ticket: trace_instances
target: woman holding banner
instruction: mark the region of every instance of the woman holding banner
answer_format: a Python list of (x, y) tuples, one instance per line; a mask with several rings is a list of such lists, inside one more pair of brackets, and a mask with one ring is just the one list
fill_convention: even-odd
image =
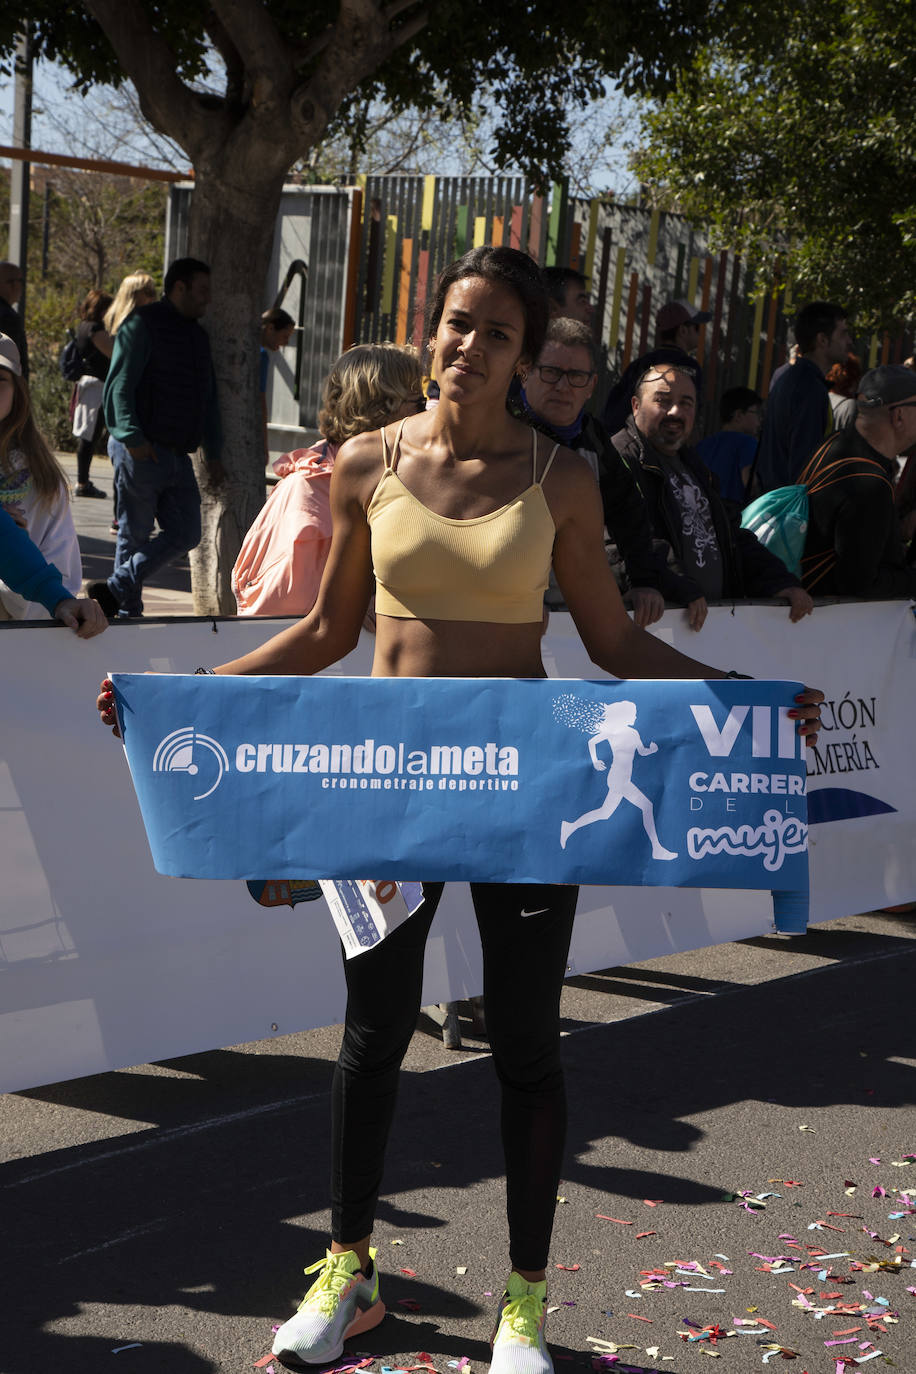
[[(352, 651), (374, 588), (377, 622), (373, 675), (401, 677), (545, 677), (540, 651), (543, 597), (551, 566), (587, 650), (595, 664), (620, 678), (720, 678), (728, 674), (685, 657), (633, 625), (625, 611), (604, 553), (601, 504), (588, 464), (509, 415), (504, 402), (514, 376), (523, 378), (542, 348), (549, 306), (538, 268), (526, 254), (502, 247), (482, 247), (445, 269), (438, 282), (427, 329), (440, 404), (384, 430), (350, 439), (337, 454), (331, 490), (334, 538), (316, 604), (307, 617), (243, 658), (217, 667), (218, 674), (312, 674)], [(571, 886), (471, 884), (483, 951), (487, 1027), (501, 1090), (511, 1271), (494, 1332), (492, 1374), (550, 1374), (552, 1367), (544, 1336), (547, 1259), (565, 1138), (566, 1106), (559, 1050), (559, 1002), (577, 896)], [(296, 1313), (276, 1334), (273, 1353), (291, 1364), (325, 1364), (338, 1358), (346, 1338), (375, 1326), (384, 1314), (371, 1234), (401, 1062), (417, 1022), (426, 939), (443, 884), (428, 882), (417, 911), (375, 948), (345, 962), (349, 1007), (332, 1092), (332, 1240), (326, 1257), (305, 1271), (318, 1274)], [(819, 692), (806, 691), (794, 709), (802, 735), (817, 733)], [(105, 683), (98, 704), (105, 724), (115, 725), (112, 697)]]

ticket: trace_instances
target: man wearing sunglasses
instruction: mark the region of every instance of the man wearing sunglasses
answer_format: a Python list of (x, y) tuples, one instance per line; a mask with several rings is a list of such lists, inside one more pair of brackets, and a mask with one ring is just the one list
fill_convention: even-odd
[(802, 569), (804, 586), (816, 595), (916, 597), (916, 569), (908, 563), (897, 515), (893, 490), (898, 456), (916, 444), (916, 372), (902, 365), (883, 365), (866, 372), (858, 386), (856, 421), (849, 427), (836, 431), (819, 449), (802, 475), (809, 490), (809, 520)]
[[(644, 627), (659, 619), (664, 610), (664, 599), (660, 589), (661, 563), (654, 551), (648, 515), (635, 480), (616, 453), (602, 424), (584, 410), (597, 384), (595, 344), (590, 330), (580, 321), (566, 316), (551, 319), (542, 351), (526, 377), (520, 393), (509, 402), (513, 412), (564, 445), (580, 453), (586, 459), (605, 496), (605, 519), (610, 538), (609, 557), (637, 625)], [(555, 607), (563, 604), (552, 580), (546, 603)], [(596, 487), (595, 500), (602, 499)]]

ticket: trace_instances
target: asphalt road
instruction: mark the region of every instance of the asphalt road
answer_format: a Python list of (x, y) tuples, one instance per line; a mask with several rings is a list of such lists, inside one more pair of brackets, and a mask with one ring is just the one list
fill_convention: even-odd
[[(796, 1353), (797, 1374), (835, 1374), (836, 1358), (883, 1352), (869, 1367), (916, 1371), (916, 1270), (849, 1270), (854, 1263), (916, 1258), (916, 1222), (899, 1190), (916, 1189), (914, 1086), (913, 990), (916, 971), (916, 917), (873, 913), (814, 927), (804, 939), (762, 938), (575, 978), (563, 992), (571, 1132), (552, 1253), (550, 1339), (559, 1373), (592, 1368), (590, 1335), (620, 1346), (614, 1370), (704, 1371), (716, 1355), (724, 1374), (782, 1368), (783, 1355), (762, 1340)], [(332, 1028), (106, 1074), (0, 1098), (0, 1211), (4, 1230), (0, 1374), (205, 1374), (251, 1370), (304, 1290), (301, 1268), (321, 1256), (326, 1230), (328, 1086), (339, 1031)], [(461, 1359), (484, 1371), (494, 1304), (506, 1271), (506, 1240), (495, 1088), (484, 1042), (467, 1034), (461, 1051), (445, 1051), (431, 1023), (423, 1022), (408, 1056), (376, 1233), (387, 1320), (354, 1344), (375, 1358), (369, 1374), (428, 1361), (442, 1374)], [(818, 1317), (793, 1304), (800, 1288), (815, 1311), (843, 1303), (851, 1311)], [(686, 1343), (679, 1335), (715, 1326), (738, 1334)], [(677, 1286), (641, 1290), (641, 1273), (656, 1270)], [(749, 1211), (739, 1194), (745, 1191), (766, 1204)]]

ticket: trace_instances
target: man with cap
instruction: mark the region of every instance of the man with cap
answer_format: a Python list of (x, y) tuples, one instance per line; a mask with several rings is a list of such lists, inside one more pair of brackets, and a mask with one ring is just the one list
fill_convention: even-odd
[(866, 373), (859, 384), (856, 421), (849, 427), (836, 431), (817, 451), (801, 475), (809, 490), (809, 517), (802, 571), (804, 586), (815, 595), (868, 596), (891, 598), (916, 596), (916, 569), (908, 565), (898, 523), (893, 487), (897, 456), (916, 443), (916, 372), (901, 365), (883, 365)]
[(603, 412), (602, 421), (609, 433), (616, 434), (626, 423), (631, 413), (632, 401), (637, 382), (649, 368), (661, 363), (673, 364), (687, 371), (693, 378), (698, 398), (702, 401), (702, 369), (694, 356), (699, 344), (699, 330), (701, 325), (710, 321), (712, 317), (709, 312), (698, 310), (686, 300), (679, 299), (667, 303), (660, 308), (655, 318), (657, 347), (630, 363), (609, 394)]

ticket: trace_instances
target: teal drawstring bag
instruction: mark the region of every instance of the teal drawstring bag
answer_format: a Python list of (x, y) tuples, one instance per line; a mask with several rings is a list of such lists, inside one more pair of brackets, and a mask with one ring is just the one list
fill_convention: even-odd
[(809, 517), (809, 498), (807, 485), (799, 484), (776, 488), (764, 494), (749, 504), (742, 513), (741, 526), (751, 531), (766, 548), (783, 562), (790, 572), (797, 577), (801, 577), (801, 560), (804, 550)]

